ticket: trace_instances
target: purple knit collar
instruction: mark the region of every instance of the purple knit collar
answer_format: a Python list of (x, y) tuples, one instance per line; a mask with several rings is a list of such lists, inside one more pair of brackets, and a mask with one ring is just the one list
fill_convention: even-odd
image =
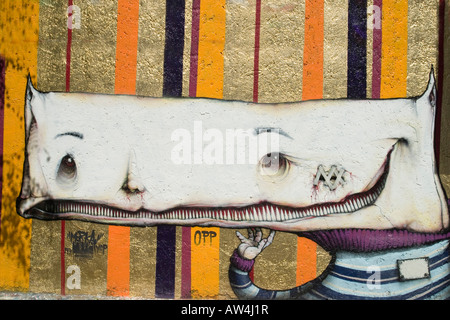
[(358, 229), (334, 229), (332, 230), (325, 230), (306, 232), (298, 234), (301, 237), (305, 237), (315, 242), (326, 250), (331, 252), (338, 251), (370, 252), (407, 247), (418, 246), (446, 239), (450, 239), (450, 230), (440, 233), (422, 233), (412, 232), (405, 230), (392, 229), (386, 230)]

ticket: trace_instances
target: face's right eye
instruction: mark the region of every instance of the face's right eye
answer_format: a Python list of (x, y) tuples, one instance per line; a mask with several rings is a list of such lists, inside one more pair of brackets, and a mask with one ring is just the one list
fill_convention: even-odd
[(260, 167), (260, 174), (266, 176), (270, 176), (274, 178), (280, 179), (286, 176), (289, 171), (291, 162), (281, 153), (269, 153), (262, 158), (259, 163)]
[(77, 167), (74, 159), (71, 155), (67, 155), (62, 158), (58, 168), (57, 177), (58, 181), (64, 183), (72, 182), (76, 178), (77, 172)]

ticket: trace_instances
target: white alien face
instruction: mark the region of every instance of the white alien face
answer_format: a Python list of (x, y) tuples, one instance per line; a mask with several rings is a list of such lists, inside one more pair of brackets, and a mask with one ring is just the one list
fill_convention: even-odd
[(22, 191), (18, 201), (18, 211), (22, 216), (49, 219), (77, 219), (110, 224), (149, 226), (161, 224), (212, 226), (243, 228), (254, 226), (294, 232), (342, 228), (405, 229), (423, 232), (436, 232), (448, 226), (448, 213), (444, 193), (438, 178), (434, 157), (433, 140), (436, 91), (432, 75), (427, 90), (419, 98), (379, 100), (320, 100), (295, 103), (261, 104), (203, 99), (171, 98), (145, 98), (130, 96), (70, 93), (40, 93), (28, 82), (26, 105), (26, 158)]

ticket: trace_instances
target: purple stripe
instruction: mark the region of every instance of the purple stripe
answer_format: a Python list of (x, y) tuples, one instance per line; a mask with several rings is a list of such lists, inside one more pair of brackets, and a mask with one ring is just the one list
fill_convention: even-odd
[(325, 250), (333, 252), (338, 250), (358, 252), (371, 252), (406, 247), (416, 246), (442, 240), (450, 239), (450, 230), (443, 233), (423, 233), (411, 232), (407, 230), (399, 230), (395, 229), (387, 230), (357, 229), (336, 229), (332, 230), (325, 230), (301, 233), (299, 236), (308, 238), (322, 246)]
[[(249, 272), (252, 270), (255, 260), (250, 260), (242, 258), (238, 253), (237, 250), (235, 250), (230, 258), (230, 263), (234, 266), (240, 270), (245, 272)], [(254, 280), (252, 279), (251, 279), (252, 281)]]
[(0, 154), (1, 158), (0, 169), (0, 230), (1, 228), (1, 210), (2, 196), (3, 174), (3, 145), (4, 125), (4, 110), (5, 104), (4, 106), (5, 100), (5, 78), (6, 62), (4, 57), (0, 56)]
[(256, 4), (255, 25), (255, 35), (254, 58), (254, 71), (253, 94), (253, 102), (257, 103), (258, 102), (259, 70), (259, 62), (260, 40), (261, 18), (261, 0), (256, 0)]
[(377, 25), (376, 21), (374, 22), (373, 35), (373, 51), (372, 74), (372, 99), (380, 99), (381, 77), (381, 61), (382, 39), (382, 31), (381, 27), (382, 9), (382, 0), (374, 0), (374, 7), (378, 10), (374, 11), (374, 15), (379, 14), (379, 16), (374, 16), (374, 19), (378, 19), (379, 25)]
[[(189, 97), (196, 97), (197, 87), (198, 63), (199, 30), (200, 18), (200, 0), (193, 0), (192, 9), (191, 43), (190, 62), (189, 89)], [(182, 227), (182, 247), (181, 286), (181, 298), (186, 299), (191, 299), (191, 227)]]
[(445, 68), (444, 57), (444, 49), (445, 33), (445, 14), (446, 10), (445, 5), (447, 1), (441, 0), (439, 2), (439, 57), (438, 61), (437, 98), (437, 103), (435, 123), (435, 128), (434, 145), (436, 161), (438, 168), (440, 163), (440, 154), (441, 132), (441, 122), (443, 102), (443, 95), (444, 89), (443, 85), (444, 81), (444, 72)]
[(198, 56), (199, 34), (200, 10), (200, 0), (193, 0), (192, 11), (192, 16), (191, 39), (191, 44), (190, 63), (190, 67), (189, 90), (189, 97), (195, 97), (197, 90)]
[(181, 275), (181, 298), (186, 299), (191, 298), (191, 227), (182, 227), (182, 255), (181, 260), (182, 258)]

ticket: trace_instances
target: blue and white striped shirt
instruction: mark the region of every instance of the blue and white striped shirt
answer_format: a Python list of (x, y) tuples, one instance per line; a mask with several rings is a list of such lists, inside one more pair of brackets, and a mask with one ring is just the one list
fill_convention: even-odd
[[(244, 299), (305, 299), (310, 300), (325, 299), (329, 300), (338, 299), (349, 300), (368, 299), (393, 300), (426, 299), (435, 300), (450, 299), (450, 266), (449, 239), (431, 244), (385, 251), (369, 252), (365, 253), (344, 251), (338, 251), (327, 269), (319, 278), (299, 287), (283, 291), (266, 290), (258, 287), (251, 281), (247, 271), (239, 270), (236, 265), (231, 264), (229, 274), (231, 286), (239, 298)], [(401, 280), (398, 262), (411, 259), (419, 259), (427, 264), (428, 275), (412, 280)]]

